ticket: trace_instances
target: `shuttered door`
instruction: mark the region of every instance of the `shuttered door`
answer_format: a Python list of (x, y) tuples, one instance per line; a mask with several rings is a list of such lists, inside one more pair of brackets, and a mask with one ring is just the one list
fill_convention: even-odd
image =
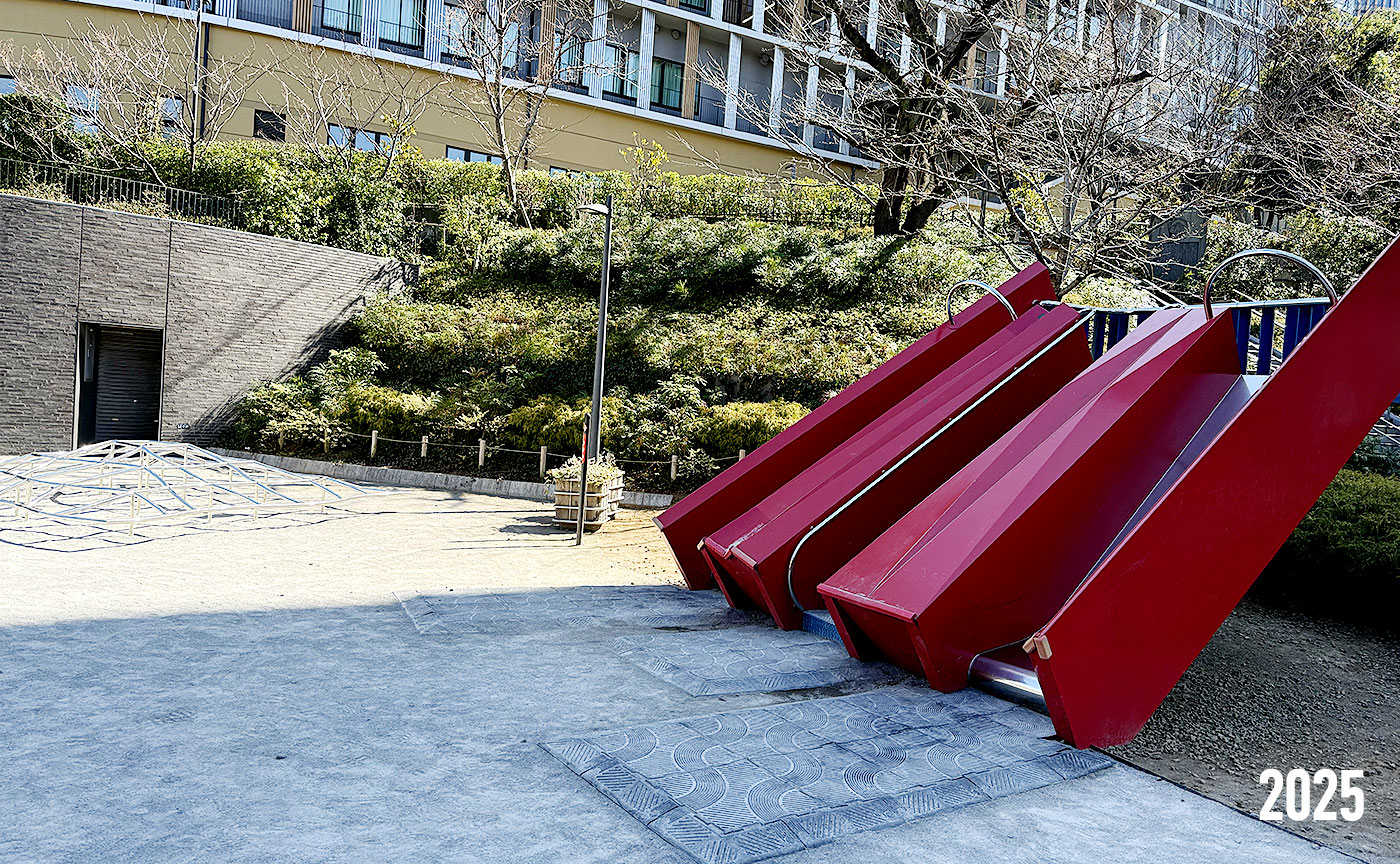
[(148, 440), (158, 438), (162, 333), (158, 331), (102, 326), (98, 335), (95, 410), (96, 420), (95, 429), (97, 441), (117, 439), (130, 440)]

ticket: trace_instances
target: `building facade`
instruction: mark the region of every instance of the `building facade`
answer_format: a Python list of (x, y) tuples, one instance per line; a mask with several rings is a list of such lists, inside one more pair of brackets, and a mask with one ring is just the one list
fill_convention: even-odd
[[(787, 106), (835, 98), (843, 81), (849, 89), (869, 67), (840, 53), (838, 39), (814, 66), (796, 58), (812, 56), (793, 40), (799, 29), (825, 22), (806, 0), (594, 0), (593, 32), (563, 43), (556, 62), (578, 73), (560, 75), (548, 101), (548, 130), (537, 143), (533, 167), (567, 171), (615, 170), (631, 167), (622, 151), (640, 138), (661, 142), (671, 151), (688, 150), (669, 167), (780, 175), (794, 173), (803, 159), (819, 159), (854, 177), (879, 168), (828, 131), (812, 124), (782, 130), (788, 145), (764, 133), (783, 126)], [(453, 53), (463, 34), (455, 0), (207, 0), (207, 53), (247, 51), (250, 44), (271, 52), (285, 39), (361, 55), (366, 60), (473, 78), (477, 73)], [(133, 22), (139, 14), (194, 17), (180, 0), (0, 0), (0, 37), (24, 49), (64, 39), (90, 21), (101, 27)], [(1007, 87), (1003, 46), (1011, 29), (1032, 20), (1041, 26), (1089, 32), (1106, 13), (1102, 0), (1023, 0), (1017, 14), (968, 55), (963, 85), (994, 98)], [(1270, 0), (1132, 0), (1129, 14), (1146, 38), (1167, 52), (1176, 31), (1222, 32), (1255, 27)], [(417, 122), (414, 143), (427, 157), (490, 161), (498, 158), (475, 125), (431, 106)], [(270, 109), (280, 85), (275, 80), (254, 91), (223, 128), (224, 136), (276, 138), (285, 119)], [(863, 31), (889, 57), (908, 63), (908, 36), (881, 34), (880, 0), (870, 0)], [(376, 130), (329, 124), (327, 140), (361, 140), (373, 147)], [(934, 2), (940, 39), (953, 7)]]

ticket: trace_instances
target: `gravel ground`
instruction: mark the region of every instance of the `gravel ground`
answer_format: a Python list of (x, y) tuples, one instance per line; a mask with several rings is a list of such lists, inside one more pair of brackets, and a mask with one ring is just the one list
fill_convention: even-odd
[(1228, 619), (1140, 735), (1131, 744), (1110, 750), (1115, 756), (1245, 812), (1258, 814), (1268, 790), (1257, 783), (1260, 771), (1272, 766), (1286, 773), (1293, 768), (1364, 769), (1365, 816), (1357, 822), (1283, 822), (1282, 827), (1370, 862), (1400, 862), (1400, 636), (1269, 606), (1247, 598)]

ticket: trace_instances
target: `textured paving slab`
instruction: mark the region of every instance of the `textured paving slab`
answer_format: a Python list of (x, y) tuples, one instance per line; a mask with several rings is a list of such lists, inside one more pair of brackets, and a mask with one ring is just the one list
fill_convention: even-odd
[(424, 593), (407, 589), (394, 593), (420, 633), (444, 640), (488, 633), (525, 633), (565, 626), (616, 624), (648, 628), (703, 629), (753, 623), (755, 617), (727, 606), (718, 592), (694, 592), (670, 586), (587, 586), (553, 590), (483, 594), (463, 593)]
[(1045, 737), (1054, 732), (1047, 718), (976, 691), (942, 694), (908, 685), (850, 696), (793, 703), (653, 724), (545, 744), (546, 749), (653, 831), (705, 864), (753, 861), (817, 846), (844, 836), (1054, 784), (1108, 767), (1112, 761), (1097, 753), (1077, 751)]
[(886, 683), (907, 677), (897, 669), (883, 664), (867, 664), (852, 660), (841, 645), (806, 632), (785, 632), (761, 625), (705, 632), (683, 632), (621, 637), (614, 642), (619, 653), (639, 666), (692, 695), (703, 696), (798, 690), (852, 683)]

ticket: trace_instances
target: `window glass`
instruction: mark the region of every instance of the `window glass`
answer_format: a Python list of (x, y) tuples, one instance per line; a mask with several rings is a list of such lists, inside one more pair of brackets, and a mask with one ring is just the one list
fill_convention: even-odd
[(361, 0), (323, 0), (321, 19), (322, 28), (338, 30), (351, 33), (359, 33), (361, 28)]
[(379, 11), (379, 36), (381, 40), (414, 48), (422, 48), (424, 39), (424, 0), (380, 0)]
[(75, 129), (80, 132), (94, 133), (97, 131), (96, 120), (99, 104), (99, 94), (97, 89), (75, 85), (70, 85), (67, 89), (67, 101), (69, 109), (72, 115)]
[(653, 65), (651, 91), (651, 104), (675, 111), (680, 111), (683, 74), (684, 64), (660, 58), (654, 58)]
[(255, 138), (280, 142), (286, 140), (285, 126), (286, 122), (285, 116), (272, 111), (262, 110), (255, 110), (254, 115), (253, 134)]

